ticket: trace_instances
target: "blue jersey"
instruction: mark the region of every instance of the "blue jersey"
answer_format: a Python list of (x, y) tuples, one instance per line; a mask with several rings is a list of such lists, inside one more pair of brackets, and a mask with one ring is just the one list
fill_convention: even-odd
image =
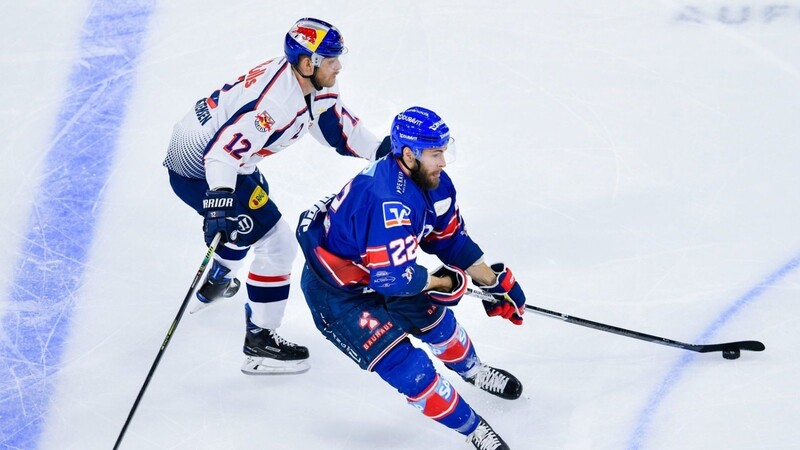
[(298, 229), (298, 238), (309, 265), (322, 280), (335, 287), (361, 293), (367, 288), (387, 296), (408, 296), (418, 294), (426, 287), (428, 279), (428, 270), (416, 262), (418, 250), (435, 255), (444, 263), (465, 269), (478, 261), (484, 254), (468, 235), (456, 202), (456, 190), (449, 176), (441, 172), (439, 187), (432, 190), (423, 190), (404, 173), (397, 160), (390, 155), (373, 163), (354, 178), (333, 198), (328, 201), (323, 211), (312, 209), (302, 216)]

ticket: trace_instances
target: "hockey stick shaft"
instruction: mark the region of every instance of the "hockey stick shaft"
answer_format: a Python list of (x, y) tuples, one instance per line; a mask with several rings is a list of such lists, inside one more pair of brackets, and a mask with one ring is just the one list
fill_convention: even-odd
[[(766, 348), (760, 341), (742, 341), (717, 344), (690, 344), (626, 329), (565, 314), (526, 304), (524, 309), (535, 313), (585, 327), (645, 341), (702, 353), (718, 351), (737, 350), (762, 351)], [(497, 302), (493, 296), (481, 290), (470, 288), (468, 294), (487, 301)]]
[(179, 323), (197, 285), (201, 279), (219, 244), (222, 234), (218, 233), (214, 238), (209, 246), (206, 254), (179, 309), (179, 310), (168, 331), (145, 380), (136, 398), (116, 441), (114, 446), (114, 450), (118, 449), (128, 428), (140, 402), (157, 368), (169, 342)]

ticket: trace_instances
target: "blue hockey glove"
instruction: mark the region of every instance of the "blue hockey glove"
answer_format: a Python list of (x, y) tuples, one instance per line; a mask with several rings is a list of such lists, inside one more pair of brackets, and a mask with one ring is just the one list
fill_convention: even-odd
[(511, 271), (502, 263), (495, 263), (490, 266), (497, 276), (496, 282), (491, 285), (482, 285), (475, 283), (478, 287), (494, 296), (497, 302), (483, 301), (484, 308), (488, 316), (500, 316), (508, 320), (517, 325), (521, 325), (523, 321), (524, 308), (526, 300), (525, 294)]
[(210, 245), (213, 239), (217, 233), (223, 233), (221, 242), (228, 242), (235, 243), (238, 236), (238, 220), (235, 209), (236, 205), (236, 200), (232, 191), (222, 190), (210, 190), (206, 192), (206, 197), (203, 201), (204, 217), (204, 231), (206, 244)]
[(464, 271), (456, 267), (443, 265), (430, 275), (438, 277), (446, 277), (450, 278), (453, 287), (450, 292), (437, 291), (431, 290), (426, 292), (433, 303), (445, 306), (455, 306), (461, 299), (467, 290), (466, 275)]

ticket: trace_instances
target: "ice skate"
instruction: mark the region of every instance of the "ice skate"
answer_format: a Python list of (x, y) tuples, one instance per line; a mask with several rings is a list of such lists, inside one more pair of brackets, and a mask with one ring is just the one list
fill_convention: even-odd
[(477, 450), (509, 450), (511, 449), (483, 418), (481, 418), (477, 427), (468, 437), (468, 442), (472, 444)]
[(299, 374), (307, 371), (310, 367), (307, 360), (309, 356), (308, 348), (290, 342), (281, 337), (275, 330), (259, 328), (250, 320), (252, 313), (250, 306), (245, 304), (247, 330), (243, 350), (247, 358), (241, 369), (244, 374), (253, 375)]
[(483, 363), (476, 376), (464, 380), (485, 391), (502, 398), (507, 399), (516, 399), (520, 397), (523, 389), (521, 382), (514, 376), (505, 370), (494, 368)]
[(240, 287), (240, 281), (235, 278), (231, 278), (227, 277), (230, 270), (220, 264), (216, 261), (214, 261), (205, 282), (200, 288), (196, 294), (197, 301), (193, 303), (190, 309), (190, 314), (195, 313), (207, 307), (216, 300), (223, 298), (229, 298), (235, 295), (238, 291)]

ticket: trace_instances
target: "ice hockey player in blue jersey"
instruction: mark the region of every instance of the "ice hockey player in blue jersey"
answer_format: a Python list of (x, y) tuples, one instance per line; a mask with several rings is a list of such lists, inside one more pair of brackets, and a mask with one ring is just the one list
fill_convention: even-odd
[[(481, 249), (468, 235), (457, 205), (455, 187), (445, 171), (445, 155), (451, 142), (449, 128), (435, 112), (414, 106), (395, 117), (390, 131), (392, 153), (373, 163), (354, 178), (336, 195), (320, 202), (301, 216), (297, 229), (297, 237), (306, 259), (301, 281), (302, 289), (317, 327), (325, 337), (363, 369), (374, 372), (405, 396), (410, 404), (432, 419), (461, 433), (479, 450), (509, 449), (507, 445), (486, 421), (471, 408), (444, 376), (438, 373), (426, 352), (410, 343), (411, 336), (428, 345), (433, 355), (470, 384), (504, 399), (516, 399), (523, 393), (520, 381), (507, 371), (489, 366), (479, 358), (467, 332), (459, 323), (451, 310), (466, 292), (468, 275), (475, 285), (492, 294), (497, 302), (483, 302), (488, 316), (499, 316), (519, 325), (523, 319), (525, 295), (510, 269), (501, 263), (486, 265)], [(444, 265), (431, 272), (417, 262), (418, 251), (436, 255)]]
[(241, 285), (235, 277), (249, 249), (254, 253), (245, 285), (249, 300), (245, 307), (246, 330), (244, 348), (246, 360), (241, 370), (247, 374), (301, 373), (309, 369), (307, 348), (285, 340), (275, 331), (281, 324), (289, 294), (291, 269), (297, 250), (292, 231), (270, 196), (269, 185), (256, 165), (266, 157), (283, 151), (308, 133), (340, 154), (374, 160), (390, 150), (388, 135), (382, 142), (361, 125), (357, 117), (341, 100), (335, 79), (342, 67), (338, 57), (346, 51), (340, 31), (325, 21), (305, 17), (296, 22), (284, 37), (285, 56), (263, 62), (232, 82), (198, 100), (183, 119), (175, 125), (164, 166), (168, 169), (170, 183), (177, 196), (204, 217), (204, 232), (207, 245), (220, 232), (224, 245), (218, 246), (209, 274), (197, 293), (198, 302), (190, 308), (192, 312), (217, 299), (234, 295)]

